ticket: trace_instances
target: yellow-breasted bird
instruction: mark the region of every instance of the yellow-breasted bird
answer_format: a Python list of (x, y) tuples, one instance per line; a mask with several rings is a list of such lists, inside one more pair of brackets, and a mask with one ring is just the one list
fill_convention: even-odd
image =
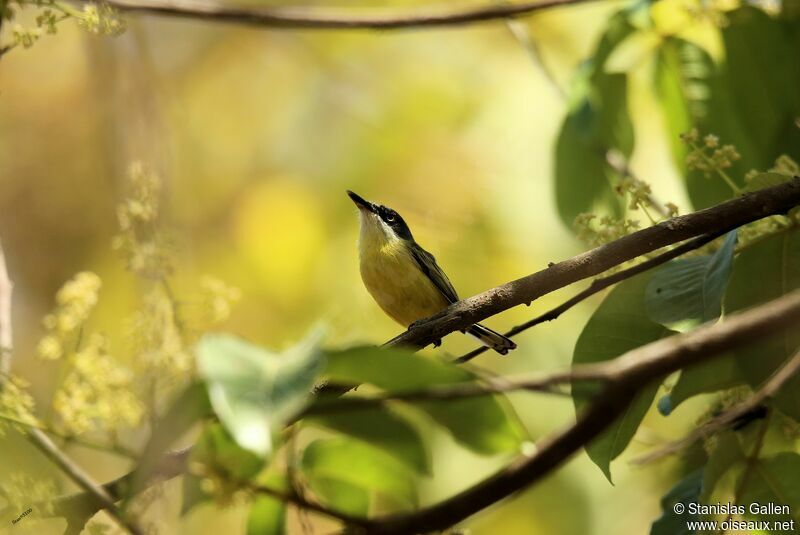
[[(348, 194), (359, 209), (360, 221), (359, 251), (360, 255), (360, 272), (365, 286), (380, 307), (392, 318), (404, 327), (410, 327), (414, 322), (432, 315), (442, 310), (459, 299), (453, 286), (432, 255), (416, 243), (406, 223), (396, 211), (385, 206), (369, 202), (348, 189)], [(512, 340), (480, 324), (474, 324), (465, 331), (474, 336), (487, 346), (503, 355), (517, 346)]]

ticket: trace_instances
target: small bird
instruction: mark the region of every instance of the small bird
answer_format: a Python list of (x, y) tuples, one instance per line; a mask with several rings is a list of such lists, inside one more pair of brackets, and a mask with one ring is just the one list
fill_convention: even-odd
[[(348, 195), (359, 209), (360, 221), (359, 253), (361, 275), (366, 288), (381, 308), (392, 318), (404, 327), (411, 327), (413, 323), (439, 312), (459, 299), (453, 286), (432, 255), (416, 243), (407, 224), (396, 211), (385, 206), (369, 202), (348, 189)], [(517, 346), (512, 340), (480, 324), (475, 324), (465, 330), (488, 347), (503, 355)]]

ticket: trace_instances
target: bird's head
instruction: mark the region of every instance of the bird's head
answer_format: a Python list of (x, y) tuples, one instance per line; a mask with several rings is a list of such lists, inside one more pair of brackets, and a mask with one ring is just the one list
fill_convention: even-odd
[(394, 239), (413, 241), (413, 237), (408, 226), (400, 215), (394, 209), (367, 201), (349, 189), (347, 193), (359, 210), (362, 238), (368, 237), (375, 240), (390, 241)]

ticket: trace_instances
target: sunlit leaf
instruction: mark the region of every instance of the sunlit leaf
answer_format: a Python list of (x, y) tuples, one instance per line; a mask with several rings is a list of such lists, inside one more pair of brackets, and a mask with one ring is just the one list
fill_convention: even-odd
[[(401, 350), (370, 347), (361, 347), (335, 353), (328, 353), (326, 374), (332, 381), (349, 384), (368, 383), (390, 392), (399, 392), (424, 389), (436, 385), (452, 384), (477, 380), (476, 376), (464, 369), (442, 360)], [(511, 408), (500, 396), (486, 396), (445, 401), (414, 401), (413, 406), (424, 411), (446, 429), (463, 445), (479, 453), (491, 454), (517, 451), (525, 435), (523, 430)]]
[(216, 413), (240, 445), (262, 456), (268, 456), (273, 448), (272, 434), (302, 410), (307, 402), (318, 371), (322, 365), (322, 354), (316, 346), (320, 333), (312, 333), (305, 341), (281, 353), (275, 353), (228, 335), (206, 336), (200, 341), (197, 348), (199, 369), (207, 384), (211, 403)]
[[(694, 530), (689, 529), (688, 522), (700, 520), (698, 516), (688, 511), (688, 503), (697, 503), (700, 492), (703, 478), (703, 469), (701, 468), (687, 475), (665, 494), (661, 501), (663, 513), (651, 526), (650, 535), (686, 535), (695, 534)], [(675, 513), (674, 506), (678, 503), (682, 504), (687, 510), (682, 514)]]
[(307, 417), (303, 421), (310, 424), (317, 425), (357, 438), (373, 446), (380, 448), (405, 463), (411, 468), (422, 474), (431, 474), (430, 456), (421, 437), (414, 426), (404, 417), (396, 411), (386, 407), (378, 407), (339, 412)]
[[(730, 274), (737, 232), (733, 231), (728, 234), (722, 245), (714, 254), (673, 260), (655, 271), (645, 291), (645, 310), (649, 319), (673, 329), (682, 331), (691, 326), (718, 318), (722, 310), (722, 301)], [(679, 323), (681, 328), (676, 328)]]
[[(401, 509), (411, 509), (417, 505), (417, 489), (413, 474), (404, 464), (377, 448), (372, 447), (362, 442), (343, 438), (316, 440), (303, 451), (302, 465), (303, 471), (312, 488), (319, 489), (320, 481), (323, 485), (338, 482), (369, 492), (375, 492)], [(337, 496), (324, 496), (332, 506), (336, 506)], [(354, 501), (353, 496), (347, 496), (347, 502)]]
[[(666, 328), (649, 320), (644, 312), (644, 294), (650, 275), (644, 274), (627, 280), (616, 287), (609, 293), (589, 320), (578, 338), (573, 354), (573, 365), (607, 361), (624, 353), (660, 338), (669, 332)], [(603, 433), (586, 447), (588, 455), (611, 482), (610, 462), (625, 450), (651, 404), (659, 384), (645, 385), (624, 413)], [(579, 411), (587, 403), (583, 397), (575, 397), (573, 402)]]

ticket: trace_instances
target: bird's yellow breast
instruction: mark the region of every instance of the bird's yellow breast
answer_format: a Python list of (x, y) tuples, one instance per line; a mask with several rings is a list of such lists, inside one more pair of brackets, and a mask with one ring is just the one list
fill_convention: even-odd
[(360, 272), (366, 288), (381, 308), (391, 317), (406, 328), (415, 321), (436, 313), (447, 307), (449, 303), (435, 285), (420, 268), (405, 244), (400, 239), (374, 240), (362, 234), (360, 242)]

